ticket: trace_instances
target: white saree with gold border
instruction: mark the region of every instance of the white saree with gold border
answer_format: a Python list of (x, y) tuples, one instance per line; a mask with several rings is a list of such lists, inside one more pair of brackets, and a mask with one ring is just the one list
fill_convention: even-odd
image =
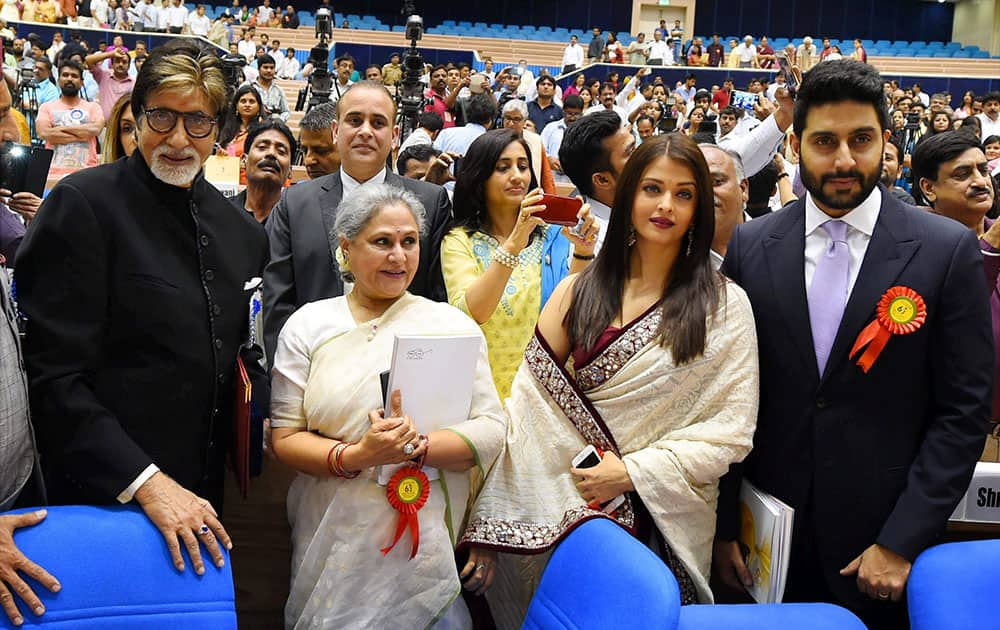
[[(732, 463), (741, 461), (751, 448), (758, 407), (758, 361), (754, 319), (748, 298), (737, 285), (724, 280), (717, 312), (710, 318), (704, 355), (682, 366), (675, 365), (669, 350), (658, 343), (659, 306), (627, 325), (607, 347), (573, 374), (557, 362), (538, 331), (529, 345), (506, 404), (509, 417), (506, 446), (479, 495), (462, 543), (500, 550), (498, 574), (488, 596), (496, 622), (503, 628), (519, 627), (553, 546), (579, 523), (606, 515), (586, 506), (569, 471), (571, 459), (588, 443), (620, 455), (638, 494), (666, 545), (666, 555), (681, 564), (679, 579), (683, 590), (686, 582), (699, 602), (713, 601), (708, 584), (719, 480)], [(614, 516), (620, 524), (632, 530), (636, 526), (636, 507), (630, 499)], [(601, 550), (595, 550), (595, 567)]]
[[(377, 469), (367, 469), (354, 479), (318, 478), (300, 472), (290, 487), (287, 506), (293, 541), (292, 580), (285, 615), (286, 628), (466, 628), (472, 625), (461, 596), (453, 548), (465, 525), (470, 497), (502, 448), (506, 420), (492, 380), (484, 340), (480, 352), (469, 419), (449, 428), (467, 442), (476, 456), (476, 467), (463, 473), (441, 472), (441, 479), (432, 481), (429, 499), (419, 513), (419, 553), (410, 561), (411, 536), (408, 532), (386, 556), (379, 551), (392, 541), (398, 515), (387, 501), (385, 487), (377, 485)], [(395, 335), (483, 334), (473, 320), (453, 307), (405, 294), (376, 321), (355, 324), (344, 296), (307, 304), (290, 316), (279, 337), (272, 378), (272, 426), (299, 428), (340, 440), (359, 441), (370, 426), (368, 413), (381, 406), (380, 373), (390, 368)]]

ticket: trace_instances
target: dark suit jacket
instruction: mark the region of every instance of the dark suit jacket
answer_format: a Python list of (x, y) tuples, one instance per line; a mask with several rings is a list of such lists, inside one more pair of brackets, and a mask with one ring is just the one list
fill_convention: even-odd
[[(343, 295), (343, 284), (333, 255), (339, 244), (335, 236), (331, 236), (342, 194), (340, 171), (313, 180), (297, 184), (286, 190), (270, 216), (267, 227), (270, 243), (270, 260), (264, 274), (264, 334), (269, 363), (273, 363), (273, 355), (279, 333), (285, 321), (298, 307), (313, 301)], [(420, 181), (404, 178), (390, 172), (386, 176), (386, 183), (402, 187), (414, 193), (426, 209), (426, 228), (421, 237), (421, 252), (419, 268), (409, 288), (409, 292), (437, 301), (448, 301), (440, 266), (440, 245), (451, 217), (451, 201), (442, 187)]]
[[(795, 533), (811, 527), (824, 577), (833, 592), (846, 604), (869, 605), (852, 578), (839, 577), (838, 571), (875, 542), (913, 561), (941, 532), (967, 486), (982, 447), (989, 410), (993, 363), (989, 305), (983, 287), (983, 262), (974, 233), (957, 222), (906, 206), (883, 189), (881, 210), (824, 373), (818, 374), (810, 327), (804, 275), (805, 199), (736, 228), (722, 270), (747, 291), (754, 309), (761, 367), (761, 399), (754, 448), (742, 466), (747, 479), (802, 512), (809, 507), (813, 523), (796, 514)], [(896, 284), (912, 288), (926, 300), (927, 320), (918, 331), (891, 339), (867, 375), (847, 356), (860, 331), (875, 318), (875, 308), (882, 295)], [(738, 531), (737, 494), (741, 472), (736, 466), (722, 483), (719, 511), (719, 537), (733, 539)]]
[(152, 462), (183, 486), (217, 503), (221, 497), (225, 457), (231, 438), (234, 364), (239, 346), (247, 341), (251, 294), (246, 282), (262, 274), (267, 250), (264, 230), (245, 212), (240, 212), (201, 176), (190, 190), (170, 186), (153, 177), (138, 150), (131, 158), (68, 175), (51, 192), (29, 229), (15, 261), (19, 305), (28, 319), (24, 345), (33, 414), (52, 500), (67, 503), (110, 503)]

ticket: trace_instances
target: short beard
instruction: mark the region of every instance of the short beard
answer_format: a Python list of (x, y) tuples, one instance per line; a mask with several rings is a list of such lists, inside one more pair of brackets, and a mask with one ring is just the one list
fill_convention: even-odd
[[(817, 201), (826, 207), (837, 210), (852, 210), (862, 203), (868, 197), (878, 184), (882, 173), (882, 167), (881, 160), (876, 170), (867, 176), (857, 169), (844, 173), (827, 173), (816, 176), (808, 167), (806, 158), (800, 154), (799, 166), (801, 178), (804, 186)], [(860, 188), (858, 193), (847, 196), (832, 197), (825, 194), (823, 190), (823, 185), (828, 179), (832, 179), (838, 176), (844, 177), (858, 177)]]
[(194, 162), (189, 166), (174, 166), (166, 163), (160, 157), (170, 152), (169, 148), (161, 145), (155, 148), (150, 160), (150, 170), (156, 178), (167, 184), (178, 187), (189, 187), (203, 167), (201, 158), (193, 148), (189, 147), (180, 152), (183, 157), (194, 157)]
[(62, 95), (68, 98), (74, 98), (78, 96), (81, 89), (74, 84), (64, 84), (61, 88)]

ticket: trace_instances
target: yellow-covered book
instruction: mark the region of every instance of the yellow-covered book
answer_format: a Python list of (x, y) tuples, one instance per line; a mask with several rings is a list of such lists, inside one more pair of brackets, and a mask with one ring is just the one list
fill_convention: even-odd
[(760, 490), (748, 481), (743, 480), (740, 493), (741, 528), (739, 541), (745, 562), (753, 578), (753, 586), (748, 589), (749, 594), (759, 603), (780, 603), (783, 596), (790, 552), (794, 509), (773, 496)]

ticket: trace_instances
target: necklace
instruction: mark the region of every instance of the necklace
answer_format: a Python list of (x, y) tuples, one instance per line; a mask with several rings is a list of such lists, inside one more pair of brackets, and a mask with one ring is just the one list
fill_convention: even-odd
[[(382, 313), (359, 324), (359, 327), (367, 327), (366, 341), (372, 342), (379, 330), (379, 323)], [(356, 298), (352, 298), (353, 292), (347, 295), (348, 307), (352, 312), (352, 316), (359, 315), (363, 317), (368, 317), (372, 312), (360, 304)], [(352, 304), (354, 308), (351, 308)]]

